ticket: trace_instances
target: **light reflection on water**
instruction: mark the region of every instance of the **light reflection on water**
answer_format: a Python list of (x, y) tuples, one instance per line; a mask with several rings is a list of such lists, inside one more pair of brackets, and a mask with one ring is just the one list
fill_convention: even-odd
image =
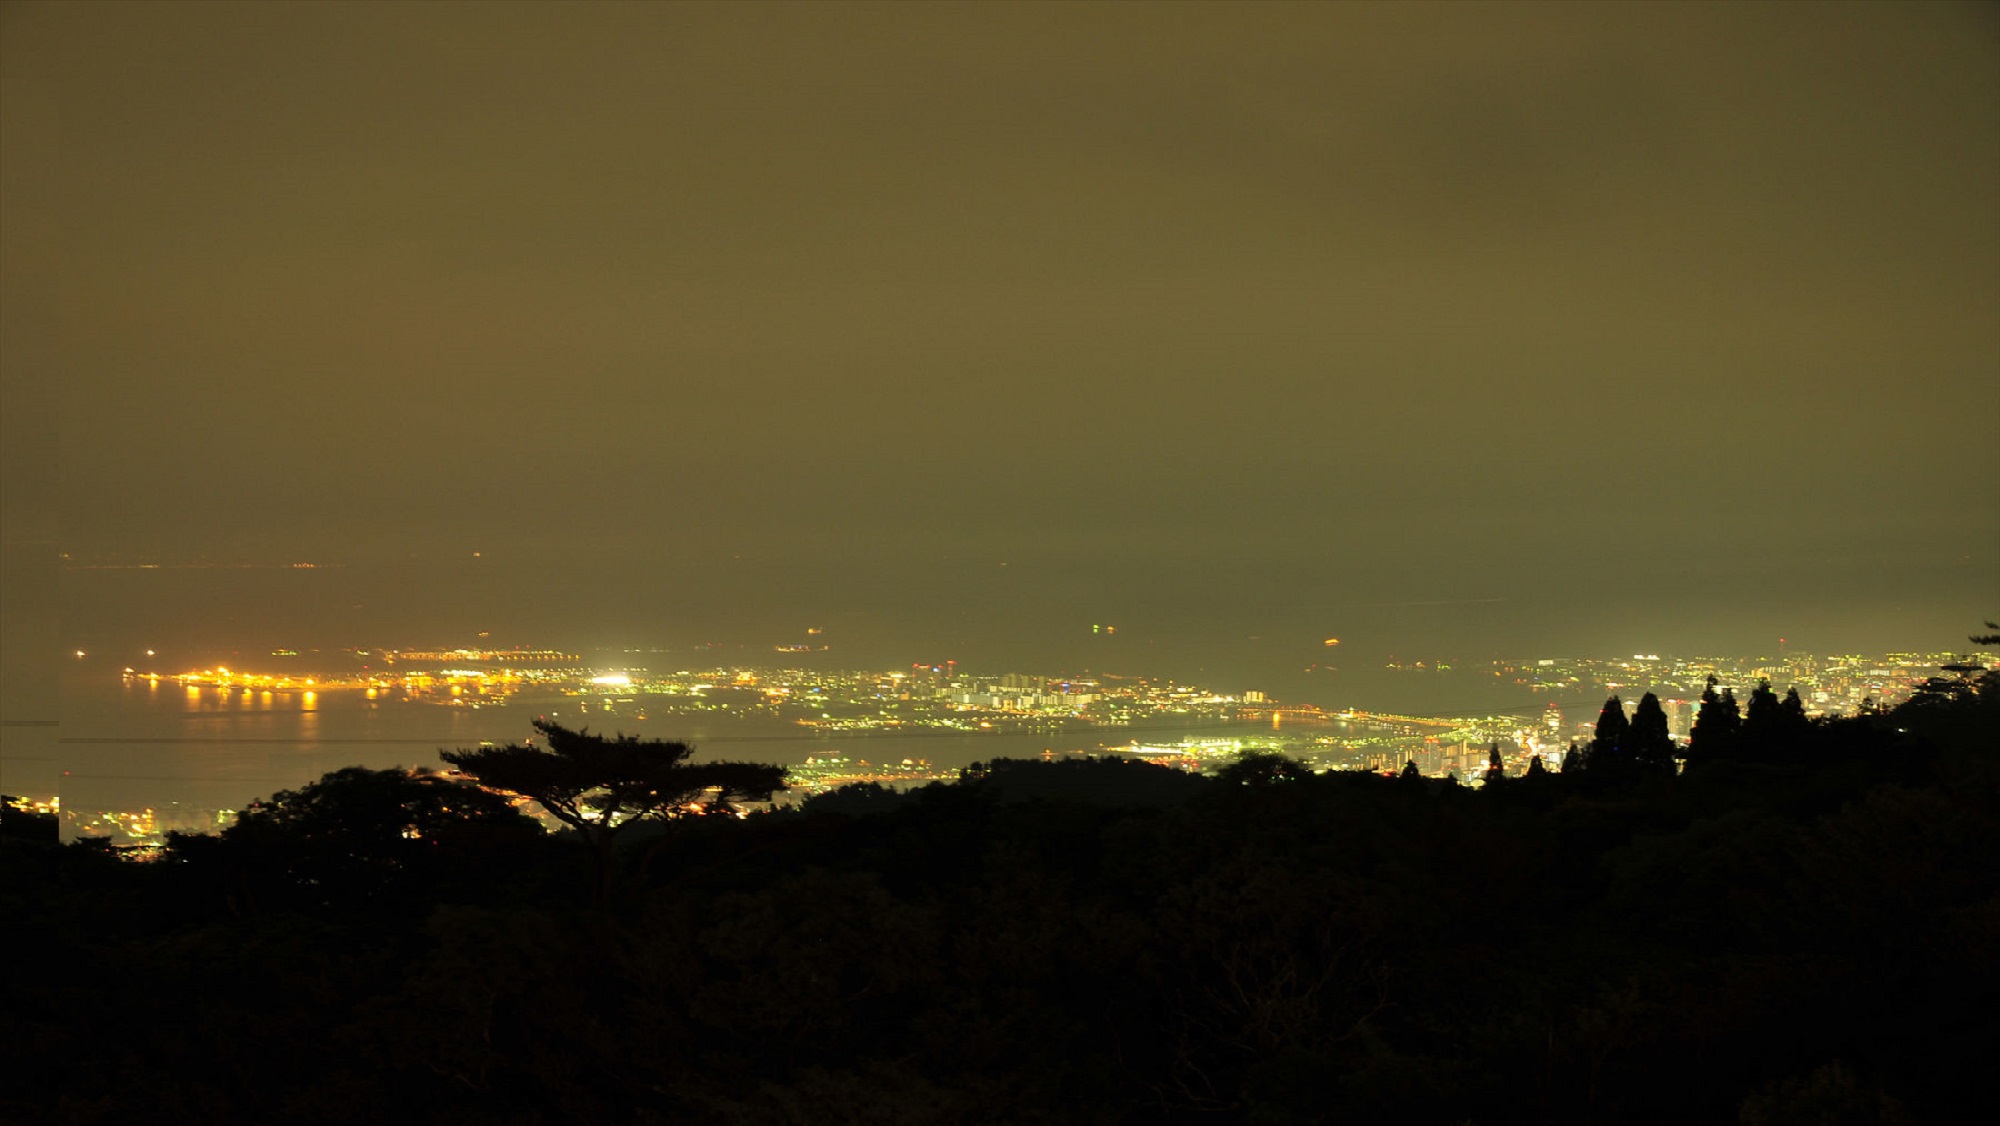
[(690, 742), (702, 757), (796, 764), (810, 755), (838, 754), (873, 762), (928, 761), (941, 771), (953, 771), (977, 761), (1073, 750), (1096, 751), (1122, 747), (1138, 736), (1148, 742), (1175, 742), (1183, 735), (1257, 734), (1269, 727), (1110, 728), (1070, 733), (812, 733), (776, 717), (637, 716), (585, 711), (574, 697), (519, 698), (505, 705), (458, 706), (369, 697), (360, 690), (309, 692), (198, 689), (163, 694), (153, 683), (77, 676), (64, 684), (61, 736), (63, 803), (73, 809), (133, 809), (178, 802), (205, 808), (236, 808), (281, 789), (296, 788), (340, 767), (439, 766), (438, 749), (519, 741), (532, 735), (529, 721), (540, 715), (601, 731)]

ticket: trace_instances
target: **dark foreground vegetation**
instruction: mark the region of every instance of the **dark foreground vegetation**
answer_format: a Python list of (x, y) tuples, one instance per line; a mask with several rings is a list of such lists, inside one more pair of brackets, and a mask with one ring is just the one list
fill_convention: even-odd
[(126, 864), (104, 849), (8, 841), (4, 855), (6, 1084), (0, 1118), (19, 1122), (816, 1123), (1210, 1122), (1839, 1124), (1950, 1121), (1992, 1101), (1985, 1073), (2000, 1027), (2000, 680), (1963, 668), (1893, 712), (1811, 723), (1776, 699), (1710, 700), (1684, 770), (1664, 763), (1648, 707), (1556, 770), (1474, 789), (1414, 778), (1312, 774), (1281, 758), (1252, 756), (1215, 779), (1115, 761), (993, 764), (910, 795), (845, 790), (792, 813), (638, 823), (609, 845), (548, 836), (484, 790), (392, 772), (346, 771), (272, 800), (220, 838), (178, 838), (163, 861)]

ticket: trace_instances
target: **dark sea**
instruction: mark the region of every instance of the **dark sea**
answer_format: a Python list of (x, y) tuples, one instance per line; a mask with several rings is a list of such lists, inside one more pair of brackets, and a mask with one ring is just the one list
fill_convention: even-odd
[(534, 734), (529, 721), (539, 716), (595, 730), (690, 742), (700, 757), (796, 765), (810, 756), (838, 755), (876, 763), (924, 760), (943, 773), (996, 757), (1035, 757), (1045, 752), (1105, 752), (1139, 741), (1154, 744), (1268, 732), (1263, 724), (1151, 724), (1062, 733), (816, 733), (775, 717), (637, 715), (630, 705), (607, 714), (575, 697), (521, 695), (505, 703), (473, 707), (368, 696), (355, 688), (307, 693), (183, 686), (168, 679), (127, 678), (86, 658), (67, 671), (56, 741), (60, 792), (65, 810), (232, 809), (344, 767), (439, 767), (439, 749), (521, 741)]
[[(1490, 627), (1507, 606), (1429, 602), (1386, 608), (1268, 605), (1230, 597), (1193, 613), (1192, 595), (1213, 584), (1248, 591), (1257, 584), (1202, 574), (1148, 599), (1106, 580), (1104, 597), (1084, 597), (1077, 576), (956, 577), (934, 590), (899, 581), (860, 601), (795, 593), (784, 600), (731, 592), (730, 582), (778, 590), (795, 575), (735, 577), (714, 571), (604, 573), (594, 582), (553, 582), (527, 568), (425, 567), (206, 569), (79, 568), (63, 572), (61, 610), (62, 657), (54, 727), (8, 729), (5, 791), (39, 797), (60, 791), (66, 809), (234, 808), (342, 767), (438, 766), (438, 749), (526, 739), (531, 718), (577, 706), (561, 697), (474, 708), (366, 697), (356, 690), (304, 693), (190, 691), (171, 682), (122, 679), (126, 665), (171, 674), (226, 663), (242, 672), (355, 672), (352, 646), (570, 648), (594, 668), (699, 669), (802, 665), (826, 670), (889, 669), (950, 659), (969, 675), (1130, 676), (1170, 679), (1233, 695), (1256, 689), (1284, 703), (1416, 713), (1522, 705), (1519, 693), (1481, 673), (1468, 647), (1453, 640), (1471, 617)], [(1040, 734), (819, 736), (778, 720), (627, 714), (591, 717), (592, 727), (692, 742), (703, 756), (781, 763), (832, 753), (873, 760), (923, 759), (948, 772), (978, 760), (1215, 736), (1214, 728), (1106, 729), (1057, 737)], [(1388, 673), (1389, 661), (1458, 661), (1451, 673)], [(782, 646), (810, 641), (828, 648), (805, 656), (777, 655)], [(672, 588), (672, 603), (651, 604), (648, 593)], [(302, 652), (274, 668), (273, 650)]]

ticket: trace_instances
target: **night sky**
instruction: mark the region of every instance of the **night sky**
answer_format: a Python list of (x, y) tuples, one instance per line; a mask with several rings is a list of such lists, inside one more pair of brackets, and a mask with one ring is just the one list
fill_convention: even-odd
[[(1733, 652), (1953, 647), (2000, 606), (2000, 21), (1991, 5), (181, 5), (8, 5), (0, 15), (4, 65), (4, 407), (10, 620), (60, 587), (62, 644), (124, 645), (149, 635), (251, 644), (504, 644), (765, 646), (817, 637), (861, 663), (956, 658), (987, 670), (1097, 666), (1246, 679), (1323, 660), (1328, 635), (1363, 664), (1384, 653)], [(205, 561), (284, 570), (178, 570)]]

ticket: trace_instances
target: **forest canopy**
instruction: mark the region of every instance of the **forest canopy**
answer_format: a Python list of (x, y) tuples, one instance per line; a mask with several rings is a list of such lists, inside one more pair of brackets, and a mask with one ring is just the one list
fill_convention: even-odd
[[(539, 727), (549, 746), (448, 754), (466, 778), (345, 770), (259, 805), (221, 836), (176, 839), (161, 863), (122, 864), (104, 850), (4, 840), (8, 918), (21, 941), (4, 1021), (23, 1069), (0, 1097), (0, 1118), (91, 1122), (143, 1113), (162, 1122), (352, 1121), (393, 1105), (402, 1121), (1085, 1122), (1902, 1122), (1930, 1120), (1981, 1097), (1982, 1047), (1999, 1039), (2000, 688), (1982, 663), (1966, 663), (1891, 711), (1813, 720), (1769, 686), (1705, 697), (1693, 742), (1661, 744), (1655, 704), (1603, 722), (1572, 770), (1489, 775), (1481, 788), (1363, 773), (1315, 773), (1279, 755), (1253, 755), (1208, 779), (1124, 761), (988, 762), (951, 785), (827, 794), (790, 811), (718, 818), (685, 814), (775, 790), (777, 776), (692, 762), (683, 747)], [(108, 1008), (163, 1014), (162, 1035), (106, 1036), (92, 1015)], [(524, 795), (560, 816), (585, 849), (530, 827), (515, 806)]]

